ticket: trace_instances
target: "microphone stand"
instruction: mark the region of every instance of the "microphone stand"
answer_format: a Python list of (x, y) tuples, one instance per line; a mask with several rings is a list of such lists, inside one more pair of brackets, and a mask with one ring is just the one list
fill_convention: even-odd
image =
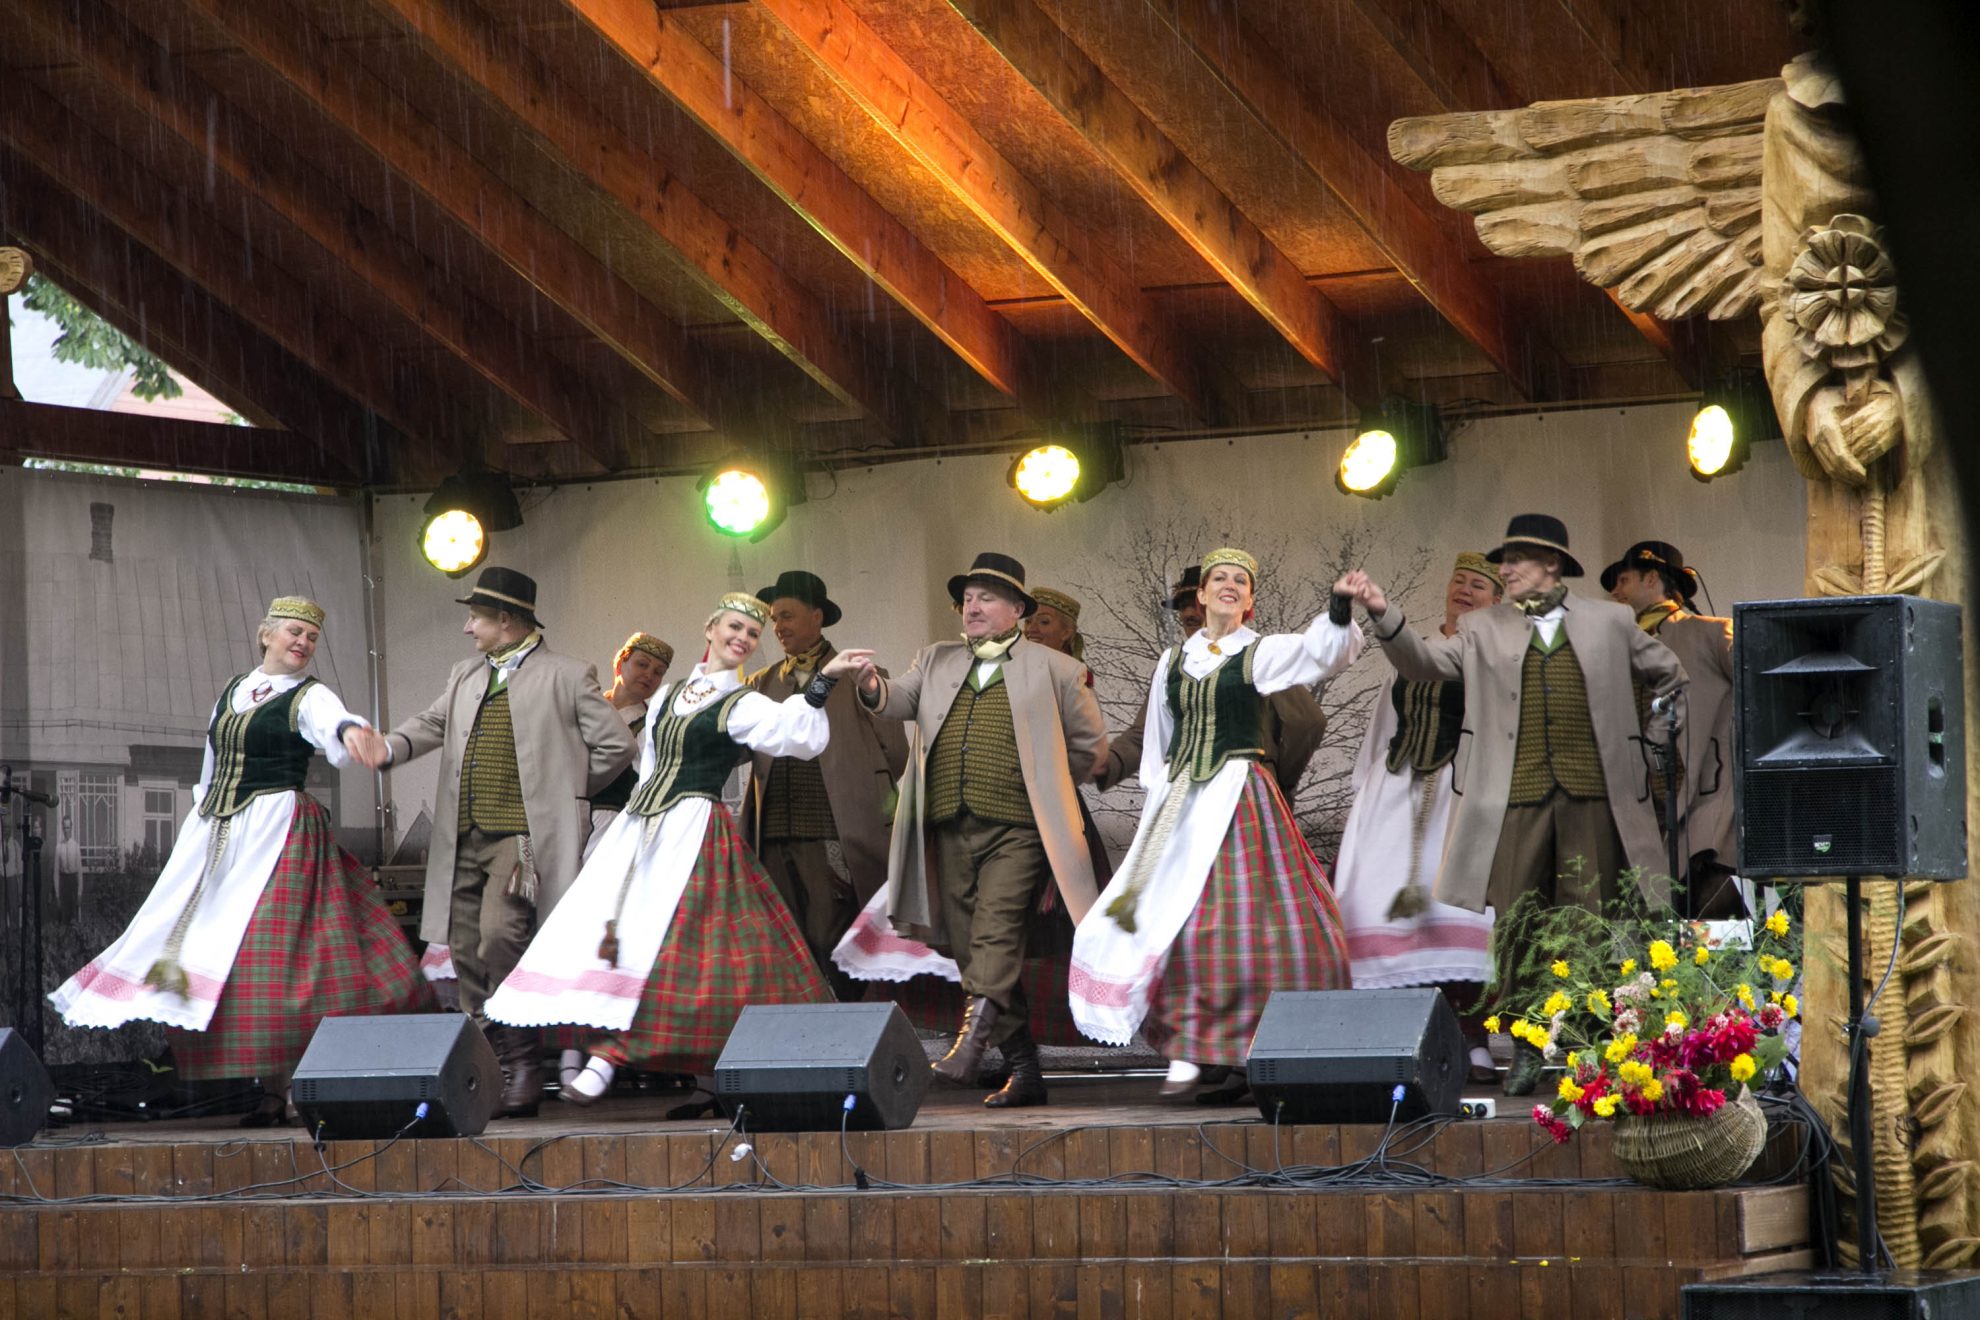
[(44, 974), (44, 954), (40, 868), (42, 839), (31, 832), (30, 804), (53, 806), (55, 797), (14, 785), (10, 766), (0, 781), (0, 820), (10, 799), (18, 797), (23, 801), (17, 826), (21, 864), (19, 908), (20, 944), (12, 1019), (23, 1038), (38, 1057), (44, 1052), (44, 1020), (41, 997)]

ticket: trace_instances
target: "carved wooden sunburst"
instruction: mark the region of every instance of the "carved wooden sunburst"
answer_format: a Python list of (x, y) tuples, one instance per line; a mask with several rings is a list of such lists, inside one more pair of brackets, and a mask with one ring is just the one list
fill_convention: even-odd
[(0, 297), (13, 293), (24, 285), (33, 268), (32, 260), (24, 250), (13, 247), (0, 246)]

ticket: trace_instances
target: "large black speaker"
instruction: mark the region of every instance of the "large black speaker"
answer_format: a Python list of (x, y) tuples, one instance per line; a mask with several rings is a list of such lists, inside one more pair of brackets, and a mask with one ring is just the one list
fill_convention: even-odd
[(321, 1022), (293, 1076), (293, 1099), (310, 1131), (336, 1138), (387, 1138), (407, 1128), (422, 1103), (428, 1108), (424, 1119), (409, 1129), (408, 1136), (472, 1136), (482, 1132), (498, 1107), (503, 1080), (494, 1052), (479, 1027), (463, 1013), (327, 1017)]
[(1457, 1018), (1441, 992), (1433, 988), (1273, 992), (1260, 1019), (1247, 1059), (1247, 1077), (1263, 1117), (1282, 1122), (1386, 1122), (1391, 1114), (1395, 1087), (1403, 1087), (1403, 1100), (1395, 1112), (1399, 1121), (1435, 1114), (1456, 1115), (1467, 1070), (1467, 1053)]
[(1739, 719), (1735, 793), (1740, 873), (1753, 878), (1816, 876), (1964, 877), (1967, 872), (1963, 669), (1960, 606), (1900, 595), (1741, 603), (1735, 606), (1735, 705)]
[[(724, 1107), (744, 1106), (746, 1128), (759, 1131), (834, 1130), (844, 1123), (855, 1130), (903, 1129), (912, 1123), (929, 1084), (930, 1068), (919, 1038), (896, 1004), (763, 1005), (743, 1009), (715, 1066), (715, 1094)], [(854, 1104), (848, 1117), (844, 1111), (848, 1095)]]
[(1783, 1273), (1684, 1285), (1681, 1294), (1684, 1320), (1933, 1320), (1980, 1315), (1980, 1273), (1903, 1271), (1871, 1276), (1833, 1271)]
[(46, 1124), (50, 1107), (55, 1099), (54, 1088), (42, 1063), (19, 1032), (12, 1028), (0, 1028), (0, 1147), (23, 1145), (32, 1140)]

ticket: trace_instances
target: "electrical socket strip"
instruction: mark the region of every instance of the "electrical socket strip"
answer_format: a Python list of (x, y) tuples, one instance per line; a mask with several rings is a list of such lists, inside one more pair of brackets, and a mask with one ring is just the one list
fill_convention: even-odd
[(1459, 1106), (1459, 1117), (1469, 1119), (1488, 1119), (1496, 1117), (1496, 1102), (1493, 1098), (1461, 1099)]

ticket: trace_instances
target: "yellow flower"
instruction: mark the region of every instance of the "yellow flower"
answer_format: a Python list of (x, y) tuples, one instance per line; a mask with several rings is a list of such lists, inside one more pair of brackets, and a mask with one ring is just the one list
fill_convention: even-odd
[(1645, 1100), (1654, 1103), (1660, 1101), (1664, 1094), (1664, 1087), (1661, 1081), (1653, 1076), (1644, 1081), (1640, 1089), (1640, 1093)]
[(1620, 974), (1625, 977), (1632, 975), (1636, 971), (1637, 963), (1634, 958), (1624, 959), (1620, 966)]
[(1788, 981), (1793, 979), (1795, 972), (1793, 964), (1785, 958), (1780, 958), (1774, 960), (1769, 970), (1774, 979), (1781, 981)]
[(1559, 990), (1551, 994), (1543, 1006), (1543, 1013), (1550, 1018), (1556, 1014), (1563, 1012), (1572, 1007), (1572, 1000), (1564, 993)]
[(1495, 1014), (1484, 1020), (1483, 1027), (1488, 1034), (1499, 1034), (1501, 1027), (1500, 1017)]
[(1652, 1079), (1653, 1072), (1648, 1064), (1635, 1060), (1627, 1060), (1618, 1066), (1618, 1076), (1624, 1083), (1640, 1087)]
[(1578, 1102), (1585, 1093), (1584, 1088), (1580, 1086), (1570, 1077), (1563, 1076), (1560, 1081), (1558, 1091), (1560, 1098), (1571, 1103)]
[(1789, 919), (1785, 910), (1779, 908), (1765, 921), (1765, 927), (1768, 932), (1777, 937), (1785, 937), (1789, 929)]
[(1593, 1110), (1597, 1116), (1606, 1119), (1614, 1116), (1619, 1104), (1619, 1098), (1611, 1093), (1600, 1097), (1593, 1104)]
[(1757, 1072), (1757, 1063), (1750, 1054), (1741, 1053), (1732, 1060), (1729, 1066), (1730, 1077), (1737, 1082), (1746, 1082)]
[(1662, 996), (1662, 992), (1657, 988), (1653, 987), (1649, 992), (1651, 999), (1660, 999)]
[(1608, 1013), (1611, 1009), (1611, 1004), (1607, 992), (1597, 987), (1588, 994), (1587, 1001), (1588, 1010), (1592, 1013)]
[(1694, 955), (1694, 961), (1696, 965), (1703, 966), (1707, 963), (1710, 955), (1710, 950), (1706, 945), (1701, 945), (1696, 948)]
[(1637, 1037), (1632, 1033), (1625, 1033), (1610, 1041), (1604, 1052), (1605, 1059), (1612, 1064), (1621, 1064), (1625, 1073), (1630, 1065), (1625, 1063), (1637, 1044)]
[(1678, 983), (1673, 979), (1669, 978), (1665, 978), (1660, 983), (1662, 991), (1667, 994), (1674, 994), (1678, 987)]
[(1736, 994), (1743, 1006), (1749, 1010), (1756, 1008), (1755, 999), (1751, 986), (1746, 983), (1740, 983), (1736, 988)]
[(1570, 1070), (1578, 1068), (1581, 1061), (1581, 1057), (1579, 1051), (1570, 1051), (1566, 1057), (1566, 1065)]
[(1650, 945), (1649, 954), (1652, 969), (1659, 972), (1667, 970), (1675, 966), (1678, 960), (1673, 947), (1665, 940), (1656, 940)]
[(1687, 1025), (1686, 1015), (1680, 1011), (1672, 1010), (1666, 1015), (1666, 1026), (1682, 1029)]
[(1796, 996), (1790, 993), (1784, 996), (1781, 1002), (1782, 1007), (1789, 1018), (1798, 1018), (1798, 1002)]
[(1551, 970), (1554, 977), (1565, 979), (1570, 975), (1571, 969), (1569, 963), (1564, 960), (1555, 960), (1551, 965)]

